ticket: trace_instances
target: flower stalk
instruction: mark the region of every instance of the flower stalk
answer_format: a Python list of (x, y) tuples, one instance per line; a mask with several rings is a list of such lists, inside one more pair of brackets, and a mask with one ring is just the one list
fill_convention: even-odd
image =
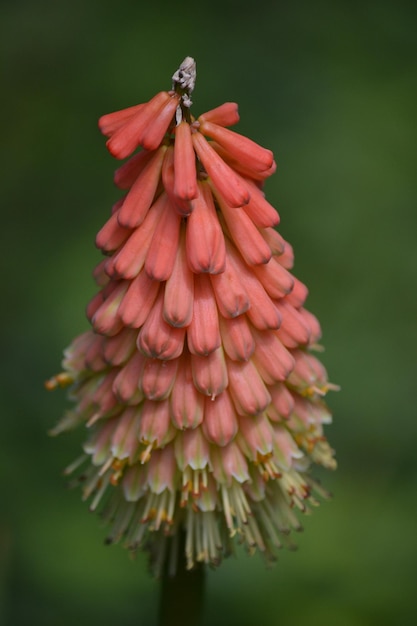
[[(166, 559), (161, 581), (158, 626), (171, 626), (173, 622), (173, 616), (175, 616), (175, 622), (184, 626), (199, 626), (202, 622), (204, 603), (204, 596), (206, 576), (205, 566), (200, 563), (191, 570), (187, 570), (185, 559), (185, 547), (186, 537), (183, 531), (179, 535), (177, 545), (172, 557)], [(173, 563), (174, 558), (177, 562)]]

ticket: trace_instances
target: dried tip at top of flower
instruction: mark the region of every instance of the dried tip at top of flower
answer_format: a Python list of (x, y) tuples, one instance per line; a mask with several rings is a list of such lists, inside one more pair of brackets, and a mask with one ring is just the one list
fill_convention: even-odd
[(181, 95), (183, 105), (188, 108), (192, 105), (191, 94), (194, 89), (196, 80), (196, 65), (195, 60), (191, 57), (187, 56), (183, 61), (172, 77), (172, 89), (180, 93)]

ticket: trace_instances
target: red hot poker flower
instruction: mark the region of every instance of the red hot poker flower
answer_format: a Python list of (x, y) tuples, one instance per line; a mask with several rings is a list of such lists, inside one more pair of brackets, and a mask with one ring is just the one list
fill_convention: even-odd
[(217, 564), (232, 550), (233, 537), (238, 534), (251, 552), (257, 547), (269, 560), (287, 538), (288, 530), (301, 528), (293, 508), (305, 512), (318, 503), (313, 494), (326, 495), (310, 475), (309, 467), (315, 463), (334, 469), (333, 453), (322, 432), (331, 417), (322, 397), (332, 388), (322, 364), (312, 354), (321, 335), (317, 319), (303, 307), (308, 289), (290, 273), (293, 261), (292, 247), (274, 230), (280, 219), (261, 191), (261, 182), (276, 170), (272, 152), (227, 128), (240, 120), (236, 103), (226, 103), (194, 119), (190, 111), (195, 75), (195, 62), (188, 56), (173, 77), (173, 90), (160, 92), (149, 102), (103, 116), (98, 123), (115, 158), (131, 158), (115, 171), (115, 183), (128, 192), (113, 208), (112, 214), (97, 236), (96, 243), (106, 256), (93, 272), (99, 289), (87, 308), (92, 328), (76, 339), (65, 352), (64, 372), (47, 382), (48, 388), (70, 384), (75, 408), (67, 413), (52, 432), (59, 433), (80, 424), (89, 430), (84, 455), (67, 469), (70, 474), (83, 465), (83, 494), (110, 524), (108, 542), (122, 541), (130, 549), (149, 547), (155, 572), (159, 573), (167, 539), (184, 531), (187, 565), (191, 568), (198, 562)]

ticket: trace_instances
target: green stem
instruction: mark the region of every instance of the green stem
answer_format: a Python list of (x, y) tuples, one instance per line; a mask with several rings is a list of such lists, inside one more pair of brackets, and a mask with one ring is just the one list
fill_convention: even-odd
[(170, 565), (170, 549), (168, 552), (161, 582), (159, 617), (158, 626), (172, 626), (172, 624), (181, 624), (181, 626), (200, 626), (202, 620), (204, 597), (205, 570), (204, 565), (199, 564), (191, 570), (186, 570), (185, 551), (185, 533), (181, 533), (178, 547), (176, 575), (172, 576), (169, 571)]

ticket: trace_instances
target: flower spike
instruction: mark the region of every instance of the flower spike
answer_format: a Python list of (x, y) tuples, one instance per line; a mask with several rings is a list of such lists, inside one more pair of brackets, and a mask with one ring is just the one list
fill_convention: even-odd
[(110, 526), (107, 543), (122, 542), (131, 550), (148, 548), (154, 573), (161, 576), (166, 558), (175, 563), (175, 554), (166, 554), (167, 538), (185, 535), (184, 556), (189, 569), (200, 563), (216, 565), (232, 551), (235, 535), (252, 552), (257, 549), (270, 561), (290, 530), (301, 528), (296, 511), (304, 512), (326, 493), (311, 479), (310, 468), (317, 464), (334, 469), (333, 453), (324, 436), (323, 427), (332, 420), (323, 398), (335, 386), (328, 382), (326, 370), (312, 352), (319, 349), (320, 322), (305, 307), (308, 289), (291, 273), (294, 257), (292, 248), (275, 229), (280, 219), (262, 191), (262, 182), (276, 171), (272, 152), (228, 128), (240, 121), (236, 103), (227, 102), (195, 118), (190, 110), (196, 77), (195, 61), (188, 56), (172, 76), (172, 90), (159, 92), (147, 102), (102, 116), (98, 122), (111, 154), (118, 159), (129, 158), (114, 173), (114, 181), (125, 193), (97, 235), (95, 244), (106, 255), (93, 272), (98, 290), (86, 309), (92, 328), (76, 338), (64, 354), (63, 372), (46, 382), (47, 389), (68, 386), (74, 406), (51, 432), (57, 434), (83, 424), (89, 433), (83, 455), (67, 468), (67, 473), (80, 473), (84, 496)]

